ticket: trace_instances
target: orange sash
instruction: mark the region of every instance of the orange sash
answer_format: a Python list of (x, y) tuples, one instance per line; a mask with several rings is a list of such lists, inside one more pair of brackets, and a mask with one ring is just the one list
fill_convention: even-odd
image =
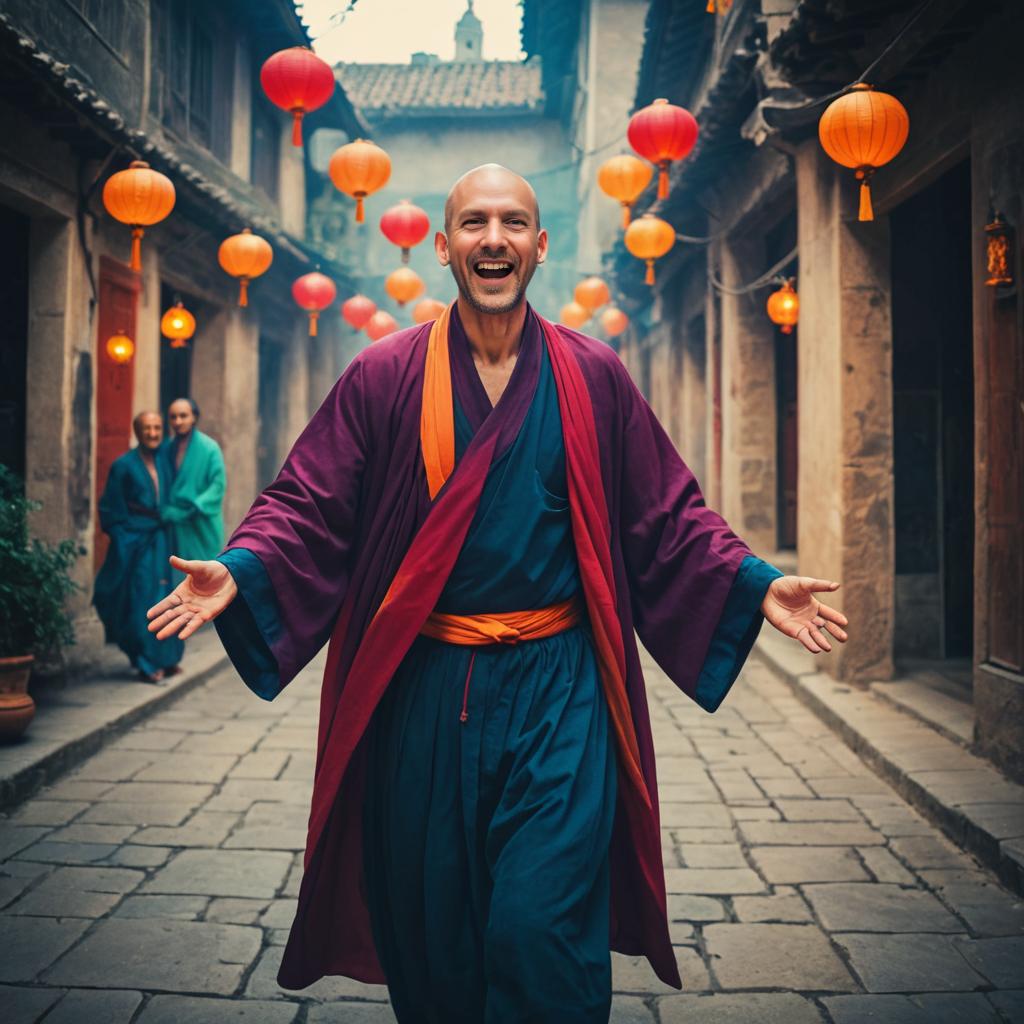
[(462, 615), (433, 612), (419, 632), (438, 640), (460, 645), (479, 646), (501, 643), (514, 645), (520, 641), (551, 637), (576, 625), (582, 620), (582, 611), (578, 598), (571, 598), (566, 601), (537, 610), (494, 614)]

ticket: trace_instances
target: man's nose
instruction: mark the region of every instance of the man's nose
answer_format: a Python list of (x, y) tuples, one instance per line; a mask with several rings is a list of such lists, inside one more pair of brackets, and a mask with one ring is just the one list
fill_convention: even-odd
[(498, 218), (493, 218), (488, 220), (487, 227), (482, 243), (485, 248), (496, 250), (503, 249), (505, 244), (504, 227), (502, 221)]

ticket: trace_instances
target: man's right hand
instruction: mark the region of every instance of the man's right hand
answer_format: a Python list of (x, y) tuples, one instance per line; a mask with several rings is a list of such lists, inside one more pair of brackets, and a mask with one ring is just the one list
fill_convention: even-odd
[(182, 640), (187, 639), (203, 624), (213, 619), (226, 609), (238, 592), (236, 583), (225, 565), (215, 560), (187, 561), (172, 555), (169, 562), (176, 569), (187, 574), (185, 579), (170, 595), (148, 610), (149, 631), (155, 633), (160, 640), (176, 635)]

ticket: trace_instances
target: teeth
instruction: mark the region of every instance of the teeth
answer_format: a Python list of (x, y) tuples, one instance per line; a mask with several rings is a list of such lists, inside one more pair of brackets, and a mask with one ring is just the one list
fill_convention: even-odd
[(481, 262), (477, 264), (477, 269), (490, 270), (500, 270), (511, 269), (511, 263), (497, 263)]

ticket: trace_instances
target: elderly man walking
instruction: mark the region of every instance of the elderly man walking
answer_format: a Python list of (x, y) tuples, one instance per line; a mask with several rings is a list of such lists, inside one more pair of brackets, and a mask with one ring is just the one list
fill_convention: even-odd
[(159, 413), (141, 412), (132, 424), (138, 445), (117, 459), (112, 465), (99, 504), (100, 524), (111, 541), (94, 585), (93, 603), (104, 626), (107, 643), (117, 643), (143, 680), (154, 683), (175, 672), (185, 648), (180, 638), (157, 639), (148, 629), (143, 606), (161, 598), (171, 583), (169, 530), (161, 518), (161, 505), (166, 499), (170, 480), (162, 461), (155, 456), (162, 440), (163, 426)]
[(652, 734), (634, 632), (684, 693), (712, 712), (732, 685), (764, 618), (815, 653), (846, 637), (844, 617), (815, 598), (838, 583), (783, 575), (756, 557), (703, 502), (698, 486), (613, 351), (603, 343), (544, 321), (526, 302), (526, 287), (548, 248), (535, 194), (524, 178), (494, 164), (464, 174), (451, 191), (434, 249), (457, 283), (458, 299), (436, 322), (399, 332), (361, 352), (342, 377), (216, 561), (174, 561), (189, 577), (149, 613), (158, 636), (188, 635), (211, 617), (246, 683), (271, 700), (329, 638), (313, 798), (298, 911), (278, 975), (282, 985), (298, 989), (330, 973), (386, 984), (401, 1023), (606, 1022), (612, 997), (609, 948), (647, 956), (662, 980), (680, 986), (667, 920)]

